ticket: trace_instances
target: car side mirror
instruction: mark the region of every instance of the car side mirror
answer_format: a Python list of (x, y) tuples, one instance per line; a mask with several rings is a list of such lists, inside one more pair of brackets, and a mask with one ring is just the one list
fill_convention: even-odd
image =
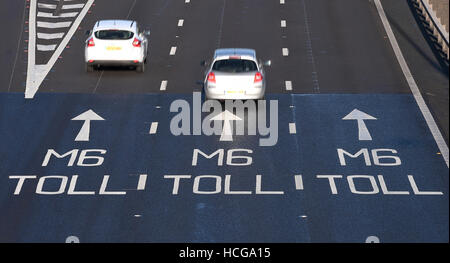
[(91, 30), (87, 30), (85, 33), (86, 36), (89, 36), (91, 34)]
[(268, 60), (264, 62), (263, 65), (266, 66), (271, 66), (271, 60)]
[(150, 30), (144, 30), (143, 33), (145, 36), (150, 36)]

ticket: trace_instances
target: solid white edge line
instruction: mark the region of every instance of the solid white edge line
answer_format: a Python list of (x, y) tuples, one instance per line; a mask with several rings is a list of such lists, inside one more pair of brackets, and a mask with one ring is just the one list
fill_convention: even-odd
[(429, 109), (426, 104), (414, 79), (405, 60), (400, 48), (397, 42), (394, 34), (387, 19), (386, 15), (382, 6), (380, 0), (374, 0), (379, 14), (389, 39), (397, 59), (400, 65), (404, 75), (407, 81), (411, 91), (422, 114), (425, 119), (428, 126), (446, 163), (447, 167), (449, 167), (449, 150), (447, 145)]

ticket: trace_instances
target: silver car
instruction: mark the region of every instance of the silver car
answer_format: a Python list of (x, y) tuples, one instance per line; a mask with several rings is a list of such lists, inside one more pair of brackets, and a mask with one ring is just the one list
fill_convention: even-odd
[[(213, 59), (206, 72), (204, 84), (206, 99), (229, 100), (241, 99), (243, 100), (252, 99), (256, 100), (264, 98), (265, 90), (265, 79), (263, 66), (270, 66), (271, 62), (270, 60), (263, 63), (257, 60), (256, 53), (254, 49), (230, 48), (225, 49), (219, 49), (215, 50)], [(208, 66), (204, 61), (203, 65)]]

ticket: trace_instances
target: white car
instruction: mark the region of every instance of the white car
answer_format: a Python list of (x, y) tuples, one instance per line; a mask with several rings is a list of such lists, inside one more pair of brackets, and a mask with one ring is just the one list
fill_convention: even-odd
[[(254, 100), (263, 99), (265, 94), (265, 78), (263, 66), (270, 66), (271, 62), (270, 60), (263, 63), (257, 59), (255, 50), (251, 49), (235, 48), (227, 48), (225, 49), (219, 49), (215, 50), (213, 60), (205, 75), (204, 84), (206, 99), (227, 100), (234, 100), (239, 99), (243, 100), (252, 99)], [(207, 63), (201, 62), (205, 65)]]
[(91, 72), (97, 67), (102, 65), (111, 66), (134, 66), (138, 72), (144, 72), (148, 51), (148, 42), (147, 37), (151, 31), (140, 31), (136, 21), (126, 20), (100, 20), (95, 23), (92, 31), (86, 32), (88, 36), (85, 47), (85, 55), (86, 71)]

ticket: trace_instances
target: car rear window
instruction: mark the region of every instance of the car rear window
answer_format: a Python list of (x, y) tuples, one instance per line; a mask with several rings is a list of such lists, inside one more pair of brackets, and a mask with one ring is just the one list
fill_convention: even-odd
[(134, 33), (130, 31), (124, 30), (100, 30), (95, 32), (95, 36), (97, 39), (108, 40), (125, 40), (130, 39), (133, 37)]
[(255, 62), (250, 60), (240, 59), (226, 59), (224, 60), (219, 60), (215, 62), (212, 69), (215, 71), (231, 73), (239, 73), (246, 72), (257, 71), (257, 66)]

